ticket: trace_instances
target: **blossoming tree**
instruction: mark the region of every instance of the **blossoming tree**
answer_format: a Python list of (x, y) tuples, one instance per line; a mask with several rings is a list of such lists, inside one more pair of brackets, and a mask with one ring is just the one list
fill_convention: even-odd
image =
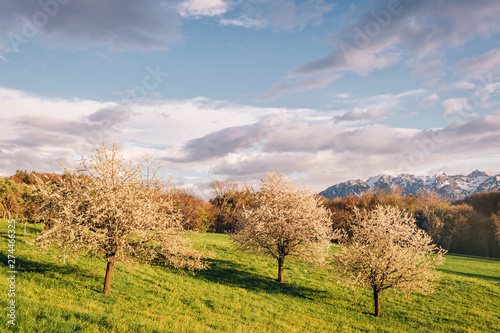
[(349, 234), (344, 233), (339, 236), (340, 251), (334, 253), (332, 262), (334, 266), (343, 277), (345, 282), (371, 288), (373, 292), (375, 310), (374, 315), (380, 318), (380, 293), (390, 288), (406, 291), (413, 291), (425, 294), (433, 291), (433, 281), (439, 278), (439, 274), (434, 270), (435, 266), (444, 262), (444, 250), (433, 244), (430, 236), (424, 231), (416, 227), (414, 218), (397, 208), (388, 206), (377, 206), (374, 210), (366, 212), (355, 209)]
[(188, 240), (179, 235), (181, 219), (179, 214), (174, 207), (174, 202), (161, 179), (157, 175), (159, 164), (146, 158), (144, 164), (134, 164), (130, 161), (126, 161), (118, 152), (116, 144), (110, 150), (103, 145), (92, 154), (83, 154), (78, 170), (65, 169), (65, 177), (61, 177), (55, 184), (47, 184), (39, 179), (38, 186), (43, 205), (41, 211), (45, 216), (46, 226), (34, 242), (43, 249), (62, 248), (65, 254), (76, 254), (86, 251), (106, 257), (107, 265), (103, 293), (110, 294), (113, 271), (116, 261), (131, 261), (145, 263), (154, 261), (172, 265), (177, 268), (202, 269), (206, 267), (202, 253), (191, 248)]
[(321, 262), (325, 255), (326, 248), (332, 236), (332, 231), (329, 212), (320, 204), (320, 200), (313, 196), (312, 192), (304, 188), (298, 188), (288, 180), (285, 174), (266, 173), (266, 177), (261, 183), (261, 187), (255, 197), (255, 206), (249, 209), (245, 209), (237, 231), (232, 236), (241, 249), (266, 254), (276, 259), (278, 263), (278, 282), (284, 282), (283, 269), (286, 256), (301, 258), (311, 262)]

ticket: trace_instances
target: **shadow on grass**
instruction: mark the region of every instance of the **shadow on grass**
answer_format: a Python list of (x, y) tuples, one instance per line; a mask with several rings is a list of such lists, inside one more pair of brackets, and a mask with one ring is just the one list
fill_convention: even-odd
[(210, 261), (210, 266), (207, 270), (195, 272), (195, 278), (226, 285), (233, 286), (249, 290), (260, 292), (264, 292), (272, 294), (281, 294), (313, 300), (327, 292), (287, 283), (280, 283), (273, 279), (262, 276), (245, 270), (243, 266), (230, 261), (214, 259)]
[(460, 272), (451, 270), (443, 269), (437, 269), (440, 271), (444, 273), (460, 276), (470, 277), (475, 278), (487, 280), (500, 281), (500, 278), (498, 277), (489, 276), (485, 275), (470, 273)]
[(500, 263), (500, 258), (489, 257), (470, 255), (466, 254), (454, 253), (447, 253), (446, 256), (451, 258), (465, 260), (470, 259), (476, 261), (495, 262)]
[[(93, 278), (97, 276), (91, 272), (81, 267), (73, 265), (67, 265), (48, 262), (40, 262), (32, 260), (27, 259), (23, 257), (16, 257), (15, 271), (20, 272), (24, 272), (37, 273), (45, 275), (52, 275), (56, 272), (60, 274), (69, 275), (73, 274), (80, 279), (81, 278)], [(0, 261), (6, 263), (8, 262), (8, 258), (7, 253), (0, 253)]]

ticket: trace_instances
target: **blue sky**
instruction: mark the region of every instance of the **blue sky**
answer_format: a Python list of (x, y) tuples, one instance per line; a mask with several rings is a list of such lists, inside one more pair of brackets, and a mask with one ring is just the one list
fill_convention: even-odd
[(500, 2), (493, 0), (422, 0), (344, 1), (240, 0), (126, 1), (28, 0), (24, 1), (2, 0), (0, 7), (0, 174), (9, 175), (17, 169), (61, 172), (59, 161), (68, 166), (74, 165), (82, 150), (91, 150), (95, 144), (117, 142), (125, 155), (134, 158), (147, 153), (163, 161), (165, 176), (173, 175), (173, 184), (204, 194), (210, 181), (227, 177), (254, 185), (268, 171), (286, 172), (297, 182), (319, 191), (337, 182), (353, 179), (364, 179), (380, 173), (429, 175), (435, 173), (466, 174), (478, 168), (492, 174), (500, 174)]

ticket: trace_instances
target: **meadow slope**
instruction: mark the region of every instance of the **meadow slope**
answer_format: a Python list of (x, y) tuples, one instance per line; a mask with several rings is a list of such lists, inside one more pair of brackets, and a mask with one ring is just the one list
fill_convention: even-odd
[(7, 274), (7, 220), (1, 220), (0, 231), (2, 238), (0, 254), (3, 276), (0, 282), (2, 314), (0, 324), (0, 331), (34, 332), (303, 332), (500, 332), (500, 260), (447, 254), (446, 264), (440, 267), (443, 274), (435, 293), (426, 296), (418, 295), (406, 298), (392, 291), (384, 292), (381, 299), (383, 319), (372, 317), (373, 305), (370, 291), (337, 285), (327, 271), (289, 260), (285, 264), (285, 284), (276, 283), (277, 263), (269, 258), (236, 252), (228, 236), (219, 234), (205, 234), (193, 238), (197, 245), (217, 252), (209, 270), (198, 272), (194, 275), (159, 266), (118, 264), (114, 274), (111, 296), (101, 294), (106, 264), (104, 260), (81, 258), (78, 262), (70, 261), (66, 265), (34, 250), (24, 242), (33, 238), (41, 230), (42, 225), (28, 224), (27, 235), (23, 236), (23, 224), (17, 224), (17, 238), (15, 251), (17, 275), (16, 284), (16, 326), (7, 324), (8, 287)]

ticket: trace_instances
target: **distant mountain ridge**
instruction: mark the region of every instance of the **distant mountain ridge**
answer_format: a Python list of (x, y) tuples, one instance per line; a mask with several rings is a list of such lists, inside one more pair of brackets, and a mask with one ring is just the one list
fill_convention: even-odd
[(478, 192), (500, 190), (500, 175), (490, 176), (484, 172), (476, 170), (468, 175), (447, 175), (443, 173), (430, 176), (416, 176), (408, 174), (401, 174), (395, 177), (388, 175), (381, 175), (370, 177), (367, 181), (359, 180), (351, 180), (331, 186), (318, 194), (330, 200), (336, 198), (352, 195), (360, 196), (365, 192), (372, 191), (377, 188), (381, 190), (399, 187), (403, 189), (403, 195), (411, 194), (415, 195), (421, 190), (431, 190), (451, 200), (458, 200), (466, 197)]

